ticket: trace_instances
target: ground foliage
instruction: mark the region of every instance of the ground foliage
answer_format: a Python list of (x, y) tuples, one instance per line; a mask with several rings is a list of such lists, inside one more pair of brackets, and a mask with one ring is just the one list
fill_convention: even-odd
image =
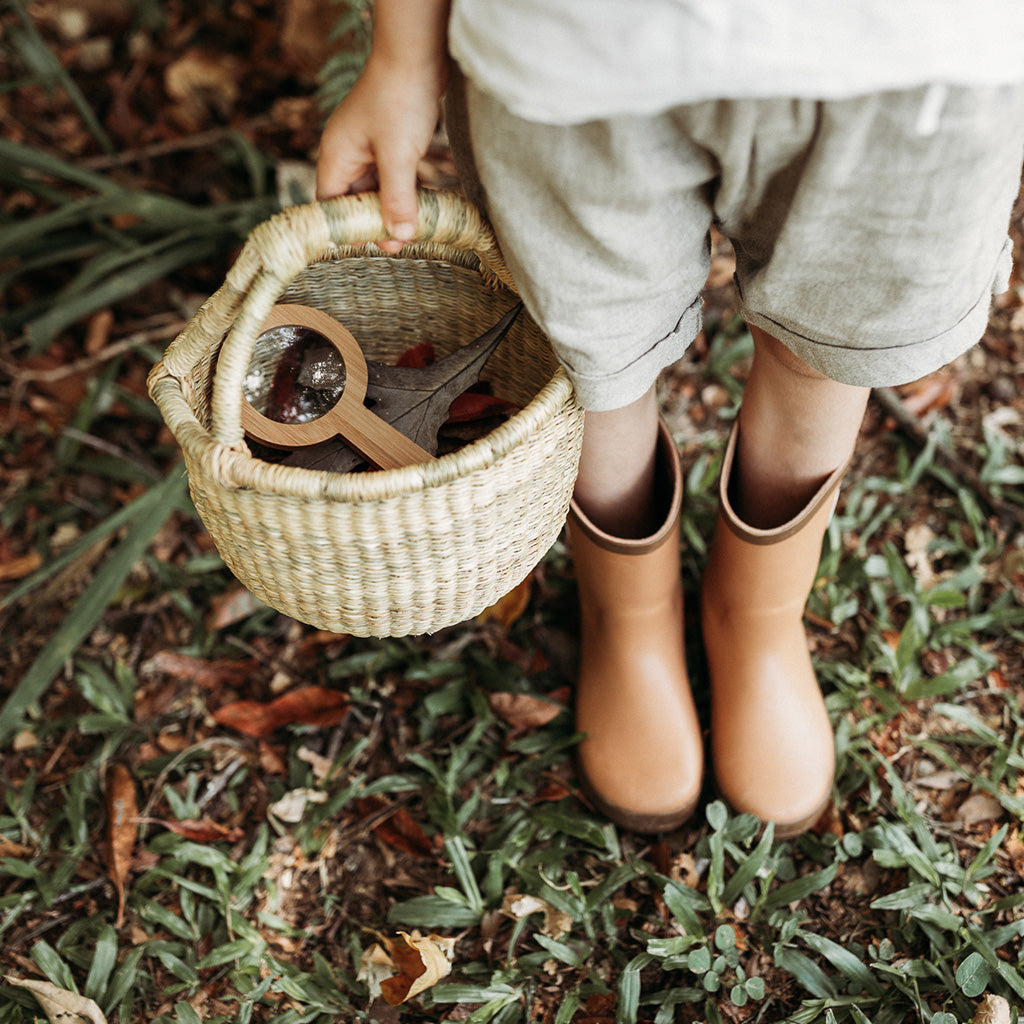
[[(332, 53), (335, 78), (351, 73), (366, 42), (363, 5), (338, 5), (343, 38), (327, 44), (322, 3), (42, 1), (3, 5), (0, 29), (9, 82), (0, 95), (0, 271), (2, 306), (0, 605), (4, 806), (0, 807), (0, 956), (5, 974), (88, 996), (111, 1021), (436, 1020), (571, 1022), (969, 1020), (986, 992), (1024, 1005), (1020, 935), (1024, 932), (1021, 639), (1024, 632), (1023, 469), (1024, 285), (1018, 268), (980, 347), (918, 386), (876, 394), (826, 547), (806, 622), (837, 733), (836, 807), (809, 835), (786, 843), (713, 799), (680, 831), (651, 840), (617, 831), (588, 808), (572, 773), (571, 683), (575, 658), (575, 591), (567, 552), (559, 542), (525, 585), (483, 618), (429, 637), (373, 641), (317, 632), (258, 605), (228, 575), (186, 499), (176, 448), (145, 395), (145, 374), (196, 305), (216, 288), (244, 232), (301, 179), (317, 141), (316, 73)], [(694, 600), (714, 510), (713, 480), (748, 365), (751, 340), (734, 317), (729, 249), (719, 242), (708, 288), (709, 324), (688, 357), (664, 376), (661, 399), (687, 465), (684, 566), (695, 688), (707, 712)], [(414, 964), (384, 991), (410, 992), (418, 944), (432, 942), (451, 972), (398, 1007), (375, 995), (381, 957)], [(0, 988), (0, 1022), (29, 1021), (40, 1013), (34, 992), (9, 984)], [(450, 173), (441, 148), (423, 173), (442, 184)], [(1014, 227), (1021, 266), (1021, 208)]]

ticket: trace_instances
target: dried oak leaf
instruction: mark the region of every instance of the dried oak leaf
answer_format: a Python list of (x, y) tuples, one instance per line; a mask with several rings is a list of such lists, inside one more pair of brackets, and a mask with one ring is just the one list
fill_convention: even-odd
[(3, 978), (9, 984), (31, 992), (46, 1014), (51, 1024), (66, 1024), (70, 1021), (88, 1021), (94, 1024), (107, 1024), (106, 1018), (94, 1000), (60, 988), (49, 982), (18, 978), (8, 975)]
[(383, 997), (390, 1005), (398, 1005), (435, 985), (452, 971), (449, 953), (436, 936), (421, 937), (400, 931), (400, 939), (387, 941), (388, 951), (398, 971), (398, 975), (382, 980), (380, 984)]
[(107, 860), (108, 872), (114, 885), (118, 900), (116, 927), (123, 925), (125, 906), (125, 886), (138, 834), (138, 809), (135, 782), (128, 768), (124, 764), (114, 763), (107, 774), (106, 800), (107, 820)]
[(214, 711), (213, 718), (219, 724), (258, 738), (266, 737), (282, 726), (295, 723), (316, 726), (327, 726), (336, 724), (343, 720), (348, 711), (349, 697), (340, 691), (318, 686), (310, 686), (288, 692), (268, 703), (246, 700), (229, 703)]

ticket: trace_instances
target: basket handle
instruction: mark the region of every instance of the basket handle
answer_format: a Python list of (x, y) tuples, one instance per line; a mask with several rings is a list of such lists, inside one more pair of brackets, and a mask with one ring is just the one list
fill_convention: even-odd
[[(235, 266), (250, 265), (254, 256), (261, 268), (247, 283), (246, 293), (219, 352), (211, 403), (211, 435), (215, 442), (238, 449), (243, 445), (244, 431), (241, 423), (242, 385), (258, 335), (285, 285), (313, 262), (319, 261), (339, 246), (356, 246), (387, 240), (378, 193), (364, 193), (286, 209), (254, 228)], [(409, 247), (434, 246), (475, 253), (484, 270), (514, 291), (514, 285), (492, 231), (476, 207), (454, 193), (423, 190), (418, 191), (418, 225)]]

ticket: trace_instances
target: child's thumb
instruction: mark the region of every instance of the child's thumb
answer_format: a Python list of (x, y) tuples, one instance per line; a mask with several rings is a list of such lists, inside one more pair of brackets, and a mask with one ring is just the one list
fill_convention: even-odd
[(404, 242), (409, 241), (415, 236), (418, 224), (418, 208), (416, 188), (416, 163), (398, 168), (379, 167), (382, 216), (385, 228), (392, 239)]

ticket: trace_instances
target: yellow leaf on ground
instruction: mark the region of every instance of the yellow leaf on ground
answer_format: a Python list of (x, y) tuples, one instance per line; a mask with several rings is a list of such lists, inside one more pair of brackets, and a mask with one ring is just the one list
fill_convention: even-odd
[(508, 630), (525, 612), (530, 600), (532, 588), (532, 577), (528, 577), (493, 604), (482, 611), (477, 617), (476, 622), (481, 623), (493, 620), (498, 622)]
[(451, 972), (451, 963), (448, 953), (439, 938), (433, 936), (425, 938), (401, 932), (399, 940), (388, 940), (389, 952), (399, 973), (380, 982), (380, 987), (385, 1000), (393, 1006), (404, 1002), (436, 984)]
[(79, 1021), (88, 1021), (94, 1024), (107, 1024), (106, 1018), (95, 1001), (75, 993), (64, 990), (49, 982), (5, 976), (4, 980), (10, 985), (26, 989), (32, 993), (52, 1024), (67, 1024), (68, 1020)]

